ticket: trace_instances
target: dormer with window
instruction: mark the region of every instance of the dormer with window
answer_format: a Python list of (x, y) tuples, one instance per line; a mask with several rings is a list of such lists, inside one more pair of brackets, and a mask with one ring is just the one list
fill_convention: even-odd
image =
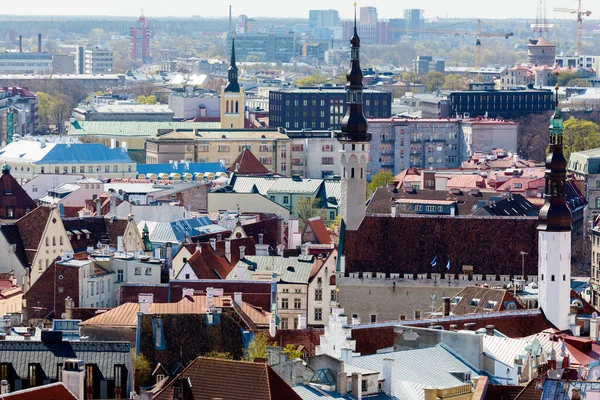
[(478, 307), (480, 302), (480, 299), (474, 298), (469, 301), (469, 306), (476, 307)]

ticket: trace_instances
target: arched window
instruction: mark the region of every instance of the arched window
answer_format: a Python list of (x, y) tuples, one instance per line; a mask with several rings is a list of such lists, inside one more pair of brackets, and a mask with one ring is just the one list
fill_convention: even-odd
[(56, 246), (56, 238), (54, 235), (52, 238), (52, 245), (55, 246)]
[(239, 103), (237, 100), (235, 103), (235, 113), (239, 113)]
[(354, 168), (351, 168), (351, 178), (354, 178), (355, 176)]
[(226, 101), (226, 113), (229, 113), (229, 101)]
[(45, 241), (46, 246), (49, 246), (49, 238), (47, 237), (46, 236)]
[(551, 281), (555, 281), (555, 275), (551, 275)]
[(62, 247), (63, 243), (63, 238), (61, 235), (59, 238), (59, 243)]
[(542, 273), (541, 278), (542, 282), (544, 280), (544, 276)]
[(566, 281), (566, 275), (563, 275), (563, 281)]
[(363, 168), (361, 168), (360, 171), (360, 178), (363, 179)]

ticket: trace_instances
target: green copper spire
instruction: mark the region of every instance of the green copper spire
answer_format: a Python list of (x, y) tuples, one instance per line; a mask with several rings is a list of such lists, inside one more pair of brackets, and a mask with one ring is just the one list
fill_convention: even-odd
[[(562, 136), (564, 128), (564, 120), (560, 112), (558, 105), (559, 104), (558, 99), (558, 84), (555, 88), (555, 109), (554, 113), (551, 118), (550, 123), (550, 129), (551, 143), (553, 137), (558, 136)], [(555, 144), (557, 143), (552, 143)]]
[(9, 174), (11, 169), (11, 168), (6, 162), (2, 165), (1, 172), (2, 170), (2, 174)]
[(153, 251), (152, 244), (149, 237), (149, 230), (147, 226), (147, 222), (146, 224), (145, 222), (142, 234), (142, 238), (145, 252), (151, 252)]

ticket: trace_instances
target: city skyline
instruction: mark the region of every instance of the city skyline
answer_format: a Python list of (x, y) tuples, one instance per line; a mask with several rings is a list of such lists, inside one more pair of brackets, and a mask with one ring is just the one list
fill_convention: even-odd
[[(270, 1), (249, 2), (241, 0), (231, 0), (225, 3), (211, 4), (204, 4), (200, 7), (190, 7), (181, 0), (171, 1), (167, 9), (163, 1), (151, 0), (124, 3), (113, 0), (107, 0), (101, 3), (83, 3), (72, 1), (47, 2), (39, 0), (32, 0), (25, 10), (20, 3), (9, 3), (4, 5), (1, 16), (17, 15), (46, 16), (53, 15), (64, 16), (135, 16), (140, 14), (142, 10), (147, 17), (179, 17), (197, 15), (208, 17), (226, 17), (229, 11), (228, 7), (231, 3), (234, 18), (241, 14), (257, 18), (262, 17), (275, 17), (308, 18), (308, 9), (338, 9), (342, 19), (352, 18), (352, 2), (339, 0), (328, 1), (326, 5), (316, 0), (287, 4), (283, 7)], [(491, 8), (488, 3), (469, 0), (459, 0), (452, 3), (440, 0), (406, 1), (400, 5), (384, 0), (372, 0), (358, 3), (358, 7), (367, 6), (376, 6), (381, 19), (401, 18), (403, 9), (419, 8), (425, 10), (425, 18), (452, 18), (461, 17), (465, 18), (520, 19), (536, 19), (537, 1), (529, 0), (526, 7), (519, 0), (506, 0), (501, 8)], [(553, 12), (554, 7), (576, 8), (578, 2), (565, 0), (547, 0), (547, 19), (575, 19), (575, 15)], [(587, 20), (600, 18), (600, 4), (589, 0), (584, 2), (583, 8), (593, 13)]]

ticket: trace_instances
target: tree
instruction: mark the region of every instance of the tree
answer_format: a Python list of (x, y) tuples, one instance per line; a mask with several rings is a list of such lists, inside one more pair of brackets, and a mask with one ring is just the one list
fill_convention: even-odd
[(296, 86), (314, 86), (325, 83), (328, 81), (328, 77), (324, 75), (320, 74), (315, 74), (313, 75), (309, 75), (305, 77), (300, 78), (295, 81)]
[(463, 90), (468, 90), (468, 85), (466, 81), (465, 77), (457, 74), (450, 74), (445, 77), (443, 87), (444, 89), (456, 91)]
[(264, 332), (257, 332), (254, 336), (249, 343), (247, 348), (244, 351), (244, 360), (253, 362), (257, 358), (267, 359), (266, 349), (269, 344), (268, 342), (269, 340), (267, 334)]
[(579, 78), (577, 72), (571, 72), (565, 71), (559, 73), (557, 79), (557, 84), (560, 86), (568, 86), (569, 81)]
[(403, 72), (401, 76), (401, 79), (403, 82), (413, 84), (418, 81), (418, 76), (415, 72), (409, 71), (405, 72)]
[(549, 141), (549, 132), (548, 128), (549, 124), (550, 113), (544, 113), (542, 114), (531, 114), (520, 118), (515, 122), (518, 122), (517, 141), (517, 149), (520, 156), (525, 159), (540, 162), (544, 162)]
[(251, 54), (246, 57), (246, 62), (259, 62), (260, 60), (260, 59), (257, 55)]
[(568, 81), (567, 86), (574, 87), (591, 87), (593, 86), (591, 82), (587, 80), (580, 78), (575, 78)]
[(214, 350), (209, 352), (208, 352), (203, 355), (205, 357), (215, 358), (224, 359), (229, 359), (229, 360), (233, 359), (233, 356), (228, 352), (221, 352)]
[(302, 353), (299, 349), (298, 351), (298, 346), (297, 346), (293, 344), (287, 344), (283, 350), (284, 353), (287, 354), (289, 360), (297, 359), (302, 357)]
[(596, 123), (589, 121), (570, 117), (564, 124), (563, 140), (564, 150), (564, 155), (567, 160), (572, 152), (582, 151), (600, 147), (600, 128)]
[(71, 99), (66, 94), (59, 94), (52, 96), (43, 92), (37, 92), (36, 94), (38, 98), (38, 110), (40, 121), (40, 125), (44, 126), (48, 129), (50, 125), (55, 125), (59, 134), (63, 134), (64, 123), (69, 117), (71, 113), (72, 107)]
[(394, 177), (393, 173), (389, 170), (385, 169), (380, 169), (376, 174), (372, 176), (371, 180), (367, 186), (367, 199), (380, 187), (387, 187), (393, 183)]
[(155, 104), (157, 103), (157, 99), (155, 95), (143, 96), (145, 95), (141, 95), (137, 97), (136, 101), (140, 104)]
[(426, 74), (422, 77), (422, 81), (425, 86), (425, 90), (428, 92), (434, 92), (441, 88), (444, 83), (445, 78), (443, 73), (435, 71), (433, 71)]
[(320, 217), (324, 220), (326, 219), (324, 210), (318, 207), (319, 205), (319, 201), (310, 197), (303, 197), (298, 200), (296, 207), (296, 213), (300, 222), (301, 227), (304, 226), (308, 219), (315, 217)]
[(133, 349), (132, 351), (133, 363), (133, 368), (140, 371), (140, 386), (149, 386), (151, 383), (151, 367), (149, 362), (142, 354), (136, 355)]

